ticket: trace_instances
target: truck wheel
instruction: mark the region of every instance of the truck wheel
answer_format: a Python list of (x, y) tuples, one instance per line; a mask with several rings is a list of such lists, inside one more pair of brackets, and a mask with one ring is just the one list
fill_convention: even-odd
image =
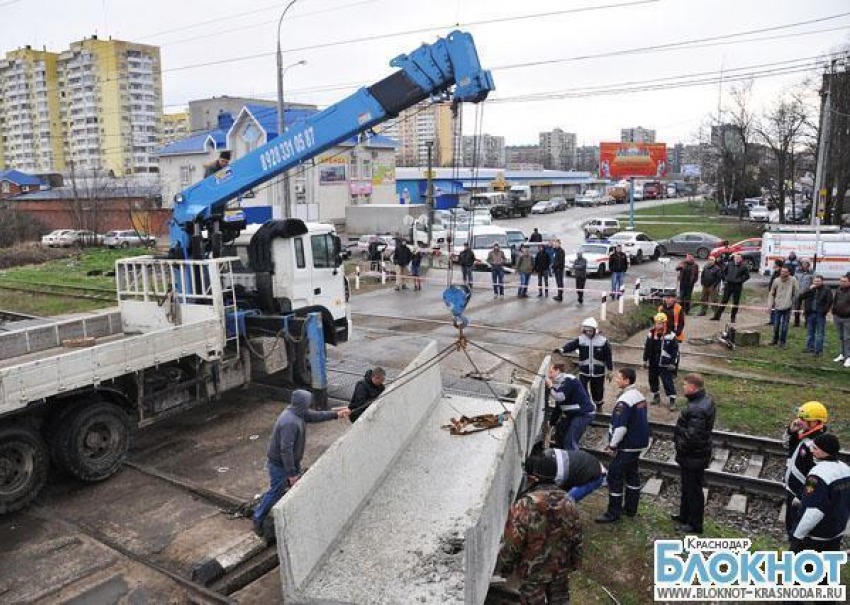
[(706, 248), (699, 248), (696, 255), (699, 259), (703, 260), (707, 259), (710, 253), (710, 251)]
[(37, 431), (23, 426), (10, 426), (0, 429), (0, 515), (21, 509), (34, 499), (46, 482), (49, 460), (46, 446)]
[(81, 480), (89, 482), (102, 481), (116, 473), (120, 468), (126, 456), (131, 441), (132, 429), (130, 419), (122, 409), (111, 403), (104, 401), (96, 401), (90, 404), (77, 406), (66, 418), (64, 423), (56, 432), (53, 450), (57, 464), (64, 470)]
[(656, 247), (654, 257), (652, 258), (656, 259), (662, 256), (666, 256), (667, 254), (667, 250), (665, 246), (661, 245)]
[(642, 250), (638, 250), (635, 256), (635, 264), (639, 264), (643, 262), (643, 254)]

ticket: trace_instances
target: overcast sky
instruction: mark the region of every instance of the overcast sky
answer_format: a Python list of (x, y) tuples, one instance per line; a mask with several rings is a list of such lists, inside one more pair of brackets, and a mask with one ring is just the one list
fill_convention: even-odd
[[(570, 58), (713, 37), (813, 20), (850, 12), (849, 0), (644, 0), (643, 4), (477, 25), (472, 22), (579, 8), (632, 4), (640, 0), (298, 0), (283, 22), (282, 45), (285, 50), (331, 42), (434, 27), (434, 30), (324, 48), (286, 52), (286, 64), (306, 60), (308, 65), (293, 68), (286, 76), (287, 99), (326, 105), (347, 95), (352, 89), (320, 90), (345, 85), (371, 84), (391, 72), (388, 60), (449, 32), (456, 22), (474, 35), (483, 66), (492, 69), (497, 89), (491, 98), (508, 100), (524, 95), (593, 87), (620, 87), (628, 83), (692, 74), (724, 71), (727, 75), (748, 73), (735, 68), (768, 64), (758, 70), (804, 65), (778, 62), (807, 59), (836, 49), (850, 40), (850, 16), (747, 36), (751, 38), (774, 38), (746, 43), (706, 43), (689, 48), (580, 59), (544, 65), (503, 69), (516, 64)], [(254, 95), (272, 99), (275, 95), (274, 54), (277, 17), (287, 2), (198, 0), (0, 0), (1, 52), (27, 45), (57, 51), (91, 34), (161, 46), (165, 111), (176, 111), (189, 100), (214, 95)], [(596, 144), (601, 140), (618, 140), (620, 128), (639, 125), (657, 129), (660, 142), (691, 141), (702, 120), (717, 109), (719, 93), (726, 97), (731, 84), (705, 86), (528, 102), (487, 102), (483, 111), (484, 132), (506, 136), (508, 144), (537, 143), (537, 132), (558, 127), (578, 134), (578, 144)], [(757, 79), (753, 85), (756, 104), (763, 105), (803, 79), (804, 73)], [(464, 132), (472, 133), (472, 114), (467, 111)], [(220, 61), (224, 63), (180, 69), (185, 66)], [(237, 61), (233, 59), (252, 55), (263, 56)]]

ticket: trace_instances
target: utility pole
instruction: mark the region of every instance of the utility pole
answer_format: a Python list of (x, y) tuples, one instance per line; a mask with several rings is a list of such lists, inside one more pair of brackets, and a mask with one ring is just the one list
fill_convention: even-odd
[[(278, 23), (277, 34), (277, 49), (276, 54), (277, 74), (278, 128), (278, 137), (283, 137), (285, 130), (285, 114), (283, 83), (284, 71), (281, 44), (281, 28), (284, 17), (297, 0), (290, 0), (280, 16)], [(289, 172), (285, 171), (283, 177), (284, 218), (292, 218), (292, 211)], [(303, 64), (303, 61), (297, 64)]]
[(634, 216), (635, 212), (634, 207), (634, 199), (635, 177), (630, 177), (629, 180), (630, 185), (629, 192), (629, 229), (634, 230), (635, 225)]
[(826, 198), (825, 191), (825, 172), (831, 124), (832, 102), (832, 89), (835, 72), (836, 59), (832, 62), (827, 84), (822, 91), (822, 100), (819, 132), (818, 137), (818, 150), (814, 186), (814, 198), (811, 216), (811, 224), (817, 226), (820, 222), (819, 216), (822, 206), (825, 213)]
[(427, 224), (428, 237), (427, 241), (428, 251), (430, 252), (432, 245), (434, 210), (434, 197), (433, 174), (433, 160), (432, 156), (433, 148), (433, 141), (426, 141), (427, 157), (427, 188), (426, 192), (427, 212), (428, 226)]

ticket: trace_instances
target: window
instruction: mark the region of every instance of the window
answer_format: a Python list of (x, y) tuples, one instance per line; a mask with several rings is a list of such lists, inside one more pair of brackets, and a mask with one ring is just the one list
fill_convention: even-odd
[(334, 268), (334, 246), (332, 237), (328, 234), (316, 235), (311, 237), (311, 243), (313, 258), (313, 262), (314, 268)]
[(297, 268), (302, 269), (306, 267), (304, 251), (303, 243), (303, 239), (299, 237), (294, 239), (296, 262)]
[(372, 180), (372, 162), (368, 159), (364, 159), (362, 162), (362, 178), (365, 180)]
[(6, 181), (3, 181), (0, 185), (0, 192), (5, 193), (10, 193), (10, 183)]
[(350, 174), (349, 178), (352, 180), (358, 179), (360, 178), (359, 165), (358, 161), (356, 157), (352, 157), (350, 161)]
[(180, 167), (180, 181), (182, 186), (187, 186), (190, 184), (191, 176), (191, 172), (192, 166), (188, 165), (184, 165)]

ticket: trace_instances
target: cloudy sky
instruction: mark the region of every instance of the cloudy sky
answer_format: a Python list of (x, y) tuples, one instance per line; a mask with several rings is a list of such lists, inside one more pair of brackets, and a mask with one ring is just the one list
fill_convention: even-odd
[[(707, 115), (717, 110), (719, 97), (726, 99), (733, 79), (757, 72), (753, 85), (755, 103), (764, 106), (817, 70), (818, 58), (850, 42), (850, 2), (846, 0), (537, 0), (298, 0), (283, 22), (282, 43), (287, 64), (306, 59), (307, 65), (291, 69), (286, 76), (287, 99), (328, 105), (361, 85), (371, 84), (389, 73), (388, 60), (450, 31), (457, 24), (474, 34), (483, 66), (492, 69), (497, 89), (483, 109), (483, 132), (505, 135), (509, 144), (536, 143), (538, 131), (559, 127), (578, 134), (579, 145), (619, 138), (619, 128), (640, 125), (657, 129), (661, 142), (690, 141)], [(0, 0), (0, 53), (25, 45), (62, 51), (72, 41), (95, 34), (161, 46), (165, 111), (176, 111), (190, 99), (223, 94), (275, 97), (274, 54), (277, 19), (286, 2), (198, 0)], [(464, 131), (472, 132), (472, 114), (468, 111)], [(722, 70), (725, 83), (717, 83)]]

